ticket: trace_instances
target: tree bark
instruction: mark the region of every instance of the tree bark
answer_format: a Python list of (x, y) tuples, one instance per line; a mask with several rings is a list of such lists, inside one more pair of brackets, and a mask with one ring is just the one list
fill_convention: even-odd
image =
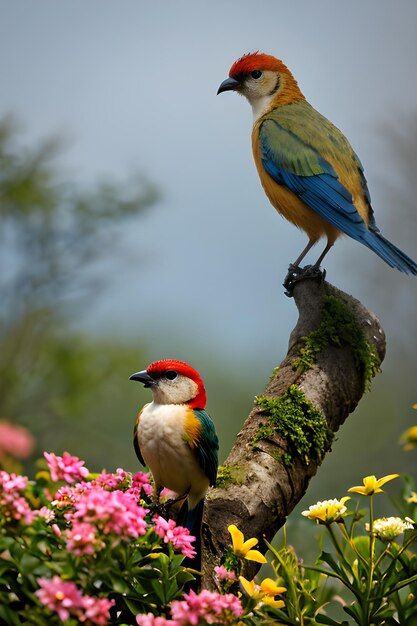
[[(206, 501), (202, 535), (202, 588), (216, 589), (214, 567), (220, 564), (231, 541), (227, 527), (234, 523), (244, 534), (245, 538), (258, 537), (261, 552), (266, 550), (263, 538), (271, 541), (292, 510), (304, 495), (310, 480), (316, 473), (320, 462), (311, 461), (307, 464), (304, 459), (295, 457), (290, 466), (280, 461), (278, 451), (286, 451), (287, 441), (277, 433), (253, 446), (253, 439), (260, 427), (266, 423), (266, 418), (261, 408), (256, 405), (248, 416), (224, 465), (240, 469), (239, 480), (210, 490)], [(381, 362), (385, 355), (385, 335), (376, 316), (365, 308), (359, 301), (337, 289), (325, 281), (309, 278), (296, 283), (293, 294), (300, 318), (290, 336), (288, 353), (269, 381), (262, 395), (272, 398), (279, 398), (292, 385), (296, 385), (319, 411), (330, 429), (335, 433), (357, 405), (365, 390), (363, 373), (358, 367), (351, 345), (329, 345), (319, 353), (313, 366), (305, 371), (294, 370), (293, 365), (304, 343), (302, 339), (318, 328), (321, 319), (323, 297), (330, 295), (335, 296), (343, 301), (353, 314), (369, 344), (374, 346)]]

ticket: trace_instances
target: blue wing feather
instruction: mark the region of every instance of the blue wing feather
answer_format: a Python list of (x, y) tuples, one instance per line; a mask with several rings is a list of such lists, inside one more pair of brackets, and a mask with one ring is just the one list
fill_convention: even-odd
[[(260, 136), (261, 156), (263, 165), (268, 174), (278, 183), (284, 185), (299, 197), (314, 211), (343, 232), (355, 239), (362, 240), (367, 230), (366, 224), (357, 211), (355, 207), (350, 193), (339, 180), (333, 167), (313, 148), (306, 144), (293, 133), (284, 128), (274, 120), (267, 120), (261, 125)], [(287, 151), (284, 158), (281, 151), (273, 148), (281, 143), (285, 146)]]
[(201, 435), (198, 439), (195, 451), (201, 467), (209, 479), (210, 487), (216, 484), (217, 471), (218, 467), (218, 453), (219, 443), (214, 424), (206, 411), (201, 409), (194, 409), (193, 412), (196, 417), (199, 421), (202, 427)]
[[(372, 250), (391, 266), (405, 273), (417, 274), (417, 264), (404, 253), (381, 235), (376, 225), (370, 201), (370, 197), (361, 162), (341, 132), (304, 102), (299, 105), (307, 115), (304, 119), (305, 123), (299, 128), (303, 135), (303, 140), (293, 129), (295, 124), (299, 122), (297, 104), (275, 110), (266, 116), (259, 129), (261, 160), (266, 171), (279, 185), (284, 185), (316, 213), (350, 237), (362, 243)], [(352, 195), (339, 179), (334, 169), (308, 141), (309, 133), (314, 134), (316, 143), (320, 139), (338, 141), (341, 148), (349, 151), (353, 166), (357, 168), (357, 172), (368, 211), (368, 228), (354, 205)]]

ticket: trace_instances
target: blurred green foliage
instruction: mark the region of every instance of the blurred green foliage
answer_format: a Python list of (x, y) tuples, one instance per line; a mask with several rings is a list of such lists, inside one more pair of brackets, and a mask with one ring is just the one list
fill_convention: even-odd
[[(110, 256), (119, 263), (132, 262), (117, 245), (118, 236), (126, 225), (136, 229), (140, 239), (140, 221), (146, 210), (158, 200), (158, 191), (143, 178), (123, 184), (104, 182), (89, 190), (79, 189), (74, 183), (63, 179), (56, 165), (60, 150), (59, 141), (50, 140), (29, 149), (22, 144), (18, 127), (10, 118), (0, 121), (0, 261), (2, 268), (0, 279), (0, 418), (27, 426), (36, 437), (37, 448), (24, 470), (33, 472), (32, 462), (44, 449), (61, 453), (66, 450), (84, 459), (91, 470), (112, 469), (120, 465), (135, 472), (138, 466), (132, 443), (133, 426), (138, 409), (150, 399), (148, 391), (128, 380), (129, 374), (148, 365), (150, 348), (142, 328), (126, 342), (115, 321), (114, 336), (100, 336), (100, 329), (93, 335), (74, 330), (80, 317), (108, 278), (100, 273), (100, 259)], [(216, 423), (221, 441), (221, 457), (226, 457), (243, 418), (249, 412), (254, 394), (246, 392), (250, 381), (223, 360), (219, 368), (215, 355), (195, 359), (209, 391), (209, 409)]]
[[(55, 165), (59, 152), (59, 142), (51, 139), (31, 149), (22, 145), (18, 127), (11, 118), (0, 120), (0, 260), (2, 268), (0, 283), (0, 417), (27, 425), (38, 440), (38, 449), (71, 449), (88, 458), (90, 463), (101, 467), (103, 455), (114, 442), (123, 419), (117, 408), (128, 392), (118, 381), (125, 380), (143, 359), (143, 344), (122, 345), (117, 341), (88, 338), (73, 330), (71, 323), (96, 295), (102, 279), (94, 265), (101, 257), (116, 254), (118, 228), (129, 220), (133, 223), (157, 200), (158, 194), (152, 185), (142, 178), (126, 183), (103, 182), (88, 190), (78, 188), (62, 178)], [(126, 416), (130, 431), (134, 416)]]

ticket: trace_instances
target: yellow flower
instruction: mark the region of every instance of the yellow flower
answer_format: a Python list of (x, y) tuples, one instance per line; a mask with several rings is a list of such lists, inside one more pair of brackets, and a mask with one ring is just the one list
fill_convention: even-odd
[(417, 503), (417, 493), (413, 491), (411, 491), (411, 493), (409, 497), (405, 498), (408, 503)]
[(287, 591), (286, 587), (281, 587), (277, 586), (275, 582), (270, 578), (266, 578), (260, 583), (260, 588), (263, 593), (269, 596), (279, 595)]
[(252, 549), (259, 541), (255, 538), (251, 538), (244, 542), (244, 534), (233, 524), (227, 527), (232, 539), (233, 549), (234, 554), (240, 558), (243, 558), (248, 560), (257, 562), (262, 564), (267, 562), (266, 558), (257, 550)]
[(374, 494), (384, 492), (381, 488), (384, 484), (400, 476), (397, 474), (391, 474), (378, 479), (374, 475), (368, 476), (363, 478), (363, 486), (356, 486), (349, 489), (348, 488), (348, 492), (355, 492), (364, 495), (370, 496)]
[(303, 511), (302, 514), (310, 519), (315, 520), (319, 523), (331, 523), (340, 519), (347, 509), (345, 502), (351, 498), (347, 496), (340, 499), (332, 499), (318, 502), (314, 505), (311, 505), (308, 510)]
[(282, 600), (276, 600), (275, 596), (286, 592), (287, 588), (277, 586), (275, 582), (270, 578), (265, 578), (260, 585), (255, 584), (254, 580), (249, 581), (241, 575), (239, 579), (242, 586), (249, 596), (258, 602), (261, 602), (273, 608), (282, 608), (286, 603)]
[(262, 600), (262, 604), (266, 604), (272, 608), (278, 608), (276, 609), (282, 608), (285, 606), (285, 602), (282, 600), (277, 600), (270, 596), (264, 596)]
[(256, 590), (255, 583), (254, 579), (250, 581), (245, 578), (246, 577), (240, 576), (239, 575), (239, 580), (247, 594), (251, 597), (253, 597), (255, 593)]
[(403, 451), (409, 451), (417, 447), (417, 426), (412, 426), (403, 433), (400, 438), (400, 442), (403, 446)]

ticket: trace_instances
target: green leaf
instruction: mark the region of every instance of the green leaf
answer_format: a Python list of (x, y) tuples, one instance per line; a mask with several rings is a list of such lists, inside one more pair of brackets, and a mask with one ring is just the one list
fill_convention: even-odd
[[(292, 626), (299, 626), (300, 622), (299, 619), (294, 619), (296, 620), (291, 619), (288, 615), (281, 610), (279, 609), (269, 607), (265, 607), (268, 613), (268, 615), (272, 615), (277, 618), (279, 619), (279, 623)], [(257, 624), (260, 622), (256, 622)]]
[(411, 583), (416, 582), (417, 580), (417, 574), (413, 576), (404, 580), (403, 580), (399, 583), (393, 588), (388, 591), (389, 594), (393, 593), (403, 588)]
[(42, 565), (41, 561), (37, 558), (28, 553), (24, 553), (21, 558), (19, 566), (21, 574), (24, 576), (28, 576), (34, 572), (40, 565)]
[(19, 565), (21, 559), (25, 552), (21, 545), (16, 542), (12, 542), (14, 543), (10, 545), (9, 550), (11, 556), (14, 561)]
[(355, 620), (358, 624), (362, 624), (364, 622), (359, 620), (361, 620), (361, 616), (358, 609), (355, 608), (357, 607), (353, 604), (354, 605), (347, 605), (343, 606), (343, 610), (349, 615), (355, 619)]
[(369, 536), (362, 535), (357, 537), (356, 537), (352, 540), (358, 552), (362, 555), (367, 562), (369, 558), (370, 549), (370, 545)]
[(159, 580), (152, 580), (151, 583), (152, 588), (158, 598), (163, 605), (167, 602), (165, 585)]
[(131, 588), (129, 584), (122, 578), (113, 574), (110, 573), (108, 576), (111, 582), (111, 586), (114, 591), (114, 592), (122, 594), (131, 592)]
[(317, 614), (315, 618), (317, 623), (329, 625), (327, 626), (341, 626), (349, 624), (345, 621), (341, 623), (334, 620), (328, 616), (326, 615), (321, 614)]
[(318, 560), (326, 562), (332, 569), (333, 571), (337, 573), (341, 576), (343, 575), (343, 572), (341, 568), (335, 559), (332, 554), (328, 553), (329, 552), (322, 551), (320, 555)]
[(7, 606), (0, 606), (0, 618), (4, 620), (5, 624), (12, 626), (21, 626), (22, 624), (15, 610), (16, 609), (11, 608)]
[(124, 597), (123, 599), (126, 605), (132, 614), (135, 615), (140, 614), (145, 609), (146, 611), (147, 607), (147, 604), (142, 601), (137, 600), (130, 597)]
[(161, 572), (159, 569), (153, 568), (142, 568), (137, 571), (134, 572), (135, 577), (141, 580), (146, 580), (159, 579), (161, 576)]

